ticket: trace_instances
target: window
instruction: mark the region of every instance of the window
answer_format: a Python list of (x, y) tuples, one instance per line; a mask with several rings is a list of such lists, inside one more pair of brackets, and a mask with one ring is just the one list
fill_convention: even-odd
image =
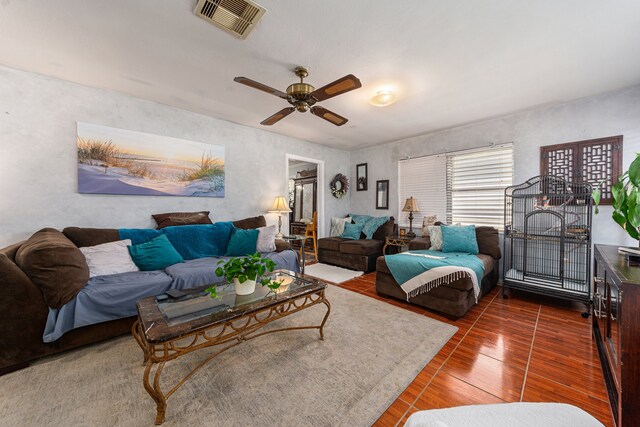
[(421, 213), (414, 216), (414, 229), (420, 229), (422, 223), (421, 216), (426, 215), (437, 215), (439, 220), (444, 222), (447, 217), (447, 200), (445, 191), (446, 187), (446, 160), (445, 155), (434, 155), (399, 161), (399, 226), (409, 226), (408, 212), (400, 212), (407, 198), (414, 197), (417, 201)]
[(547, 146), (541, 147), (540, 170), (541, 175), (552, 175), (560, 177), (570, 182), (588, 183), (594, 186), (601, 185), (601, 204), (612, 204), (612, 198), (611, 188), (618, 181), (618, 177), (622, 174), (622, 158), (623, 136), (618, 136)]
[[(399, 161), (399, 208), (404, 207), (404, 201), (409, 197), (416, 198), (421, 211), (414, 222), (414, 228), (420, 228), (422, 215), (437, 215), (439, 220), (448, 223), (474, 224), (480, 226), (485, 225), (502, 229), (504, 210), (504, 189), (513, 183), (513, 144), (506, 144), (493, 147), (403, 160)], [(399, 212), (399, 222), (400, 226), (408, 226), (408, 212)]]
[(513, 146), (510, 144), (492, 148), (456, 153), (447, 156), (447, 182), (448, 210), (447, 223), (467, 225), (471, 224), (495, 227), (502, 230), (504, 213), (504, 191), (506, 187), (511, 185), (513, 180)]

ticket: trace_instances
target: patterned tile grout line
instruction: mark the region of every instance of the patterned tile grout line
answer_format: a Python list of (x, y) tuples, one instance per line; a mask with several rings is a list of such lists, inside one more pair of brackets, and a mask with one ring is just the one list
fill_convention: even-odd
[(424, 392), (429, 386), (435, 377), (446, 363), (452, 356), (466, 337), (476, 324), (478, 321), (491, 305), (498, 295), (499, 293), (498, 291), (487, 305), (477, 317), (471, 326), (462, 337), (458, 343), (443, 362), (433, 375), (429, 381), (418, 395), (414, 401), (414, 402), (409, 405), (409, 407), (403, 414), (395, 425), (395, 427), (398, 427), (401, 421), (414, 406), (415, 402), (418, 401)]
[(521, 393), (519, 401), (522, 402), (525, 391), (526, 383), (533, 350), (534, 345), (537, 331), (538, 324), (540, 316), (542, 305), (538, 306), (538, 311), (536, 321), (533, 334), (528, 358), (522, 385)]

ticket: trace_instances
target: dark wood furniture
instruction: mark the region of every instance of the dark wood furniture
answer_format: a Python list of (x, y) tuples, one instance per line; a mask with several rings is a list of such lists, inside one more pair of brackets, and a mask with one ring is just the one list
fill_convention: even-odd
[(594, 278), (594, 301), (592, 321), (593, 327), (593, 337), (597, 345), (614, 418), (618, 427), (640, 426), (640, 266), (629, 265), (624, 256), (618, 252), (618, 247), (610, 245), (595, 245)]
[(396, 235), (385, 236), (385, 243), (382, 251), (383, 255), (387, 255), (386, 249), (390, 246), (396, 248), (395, 253), (401, 252), (404, 247), (408, 247), (409, 243), (415, 238), (413, 237), (404, 236)]
[[(324, 339), (323, 329), (330, 312), (330, 304), (324, 295), (327, 284), (301, 274), (282, 270), (273, 273), (273, 278), (281, 282), (280, 288), (274, 291), (258, 285), (255, 292), (249, 295), (237, 296), (232, 286), (218, 289), (218, 298), (212, 298), (200, 288), (186, 291), (187, 295), (179, 299), (159, 301), (153, 296), (142, 299), (137, 303), (138, 319), (132, 326), (132, 333), (143, 352), (145, 368), (143, 379), (144, 388), (156, 404), (156, 426), (164, 422), (168, 398), (184, 384), (191, 376), (219, 354), (246, 341), (271, 333), (292, 330), (319, 329), (320, 339)], [(163, 390), (160, 378), (167, 362), (198, 350), (221, 345), (203, 358), (187, 375), (168, 390)], [(273, 322), (318, 304), (324, 304), (327, 310), (320, 324), (291, 326), (263, 331), (264, 327)]]

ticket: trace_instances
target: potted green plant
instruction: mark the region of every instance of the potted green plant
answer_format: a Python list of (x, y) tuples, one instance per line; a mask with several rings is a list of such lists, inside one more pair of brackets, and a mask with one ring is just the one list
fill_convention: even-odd
[[(619, 179), (617, 183), (612, 186), (613, 208), (612, 218), (618, 224), (634, 239), (640, 240), (640, 153), (638, 153), (628, 169)], [(595, 213), (598, 214), (598, 207), (601, 197), (600, 184), (593, 191), (593, 198), (595, 206)]]
[[(235, 287), (235, 293), (238, 295), (249, 295), (255, 292), (256, 281), (259, 281), (262, 286), (267, 286), (273, 290), (277, 289), (281, 284), (268, 278), (261, 278), (265, 273), (274, 271), (275, 266), (275, 262), (267, 258), (262, 258), (258, 251), (255, 254), (242, 257), (234, 257), (226, 261), (222, 260), (218, 261), (219, 266), (215, 271), (217, 276), (225, 278), (227, 284), (234, 283)], [(205, 290), (208, 293), (213, 297), (217, 297), (217, 285), (213, 285)]]

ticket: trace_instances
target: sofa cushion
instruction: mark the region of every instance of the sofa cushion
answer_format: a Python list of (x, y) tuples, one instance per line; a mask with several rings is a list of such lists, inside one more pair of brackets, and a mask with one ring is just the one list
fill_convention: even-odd
[(360, 240), (348, 240), (340, 244), (340, 252), (347, 254), (366, 255), (373, 255), (377, 253), (381, 253), (384, 243), (380, 241), (376, 240), (370, 240), (362, 239)]
[(256, 247), (256, 251), (263, 253), (276, 251), (275, 237), (277, 233), (277, 228), (275, 224), (270, 226), (262, 227), (257, 228), (259, 232)]
[[(225, 277), (217, 277), (215, 271), (220, 260), (226, 261), (230, 257), (212, 257), (186, 261), (185, 263), (177, 264), (167, 267), (165, 272), (171, 276), (173, 280), (171, 287), (178, 289), (183, 289), (223, 282)], [(298, 262), (296, 252), (290, 250), (286, 250), (280, 253), (272, 252), (262, 255), (276, 263), (276, 269), (284, 269), (296, 272), (299, 272)]]
[(442, 252), (461, 252), (473, 254), (478, 254), (478, 247), (476, 238), (475, 227), (474, 225), (469, 225), (467, 226), (441, 226), (442, 240)]
[(360, 238), (364, 225), (360, 223), (356, 223), (352, 224), (346, 223), (342, 234), (340, 237), (347, 239), (355, 240)]
[(325, 238), (318, 239), (318, 248), (330, 250), (335, 251), (340, 251), (340, 244), (349, 240), (341, 237), (329, 237)]
[(127, 247), (131, 245), (131, 240), (121, 240), (123, 241), (110, 242), (89, 247), (83, 247), (79, 249), (85, 257), (89, 268), (91, 278), (98, 276), (140, 271), (132, 259)]
[(56, 308), (60, 307), (75, 297), (78, 292), (83, 288), (89, 279), (89, 269), (84, 256), (76, 246), (59, 231), (51, 228), (45, 228), (32, 235), (18, 250), (16, 254), (16, 263), (42, 291), (46, 303), (49, 307)]
[(497, 259), (501, 259), (501, 254), (499, 236), (498, 231), (496, 228), (485, 226), (476, 227), (476, 238), (480, 255), (481, 254), (485, 254)]
[(171, 265), (184, 262), (184, 260), (177, 250), (173, 246), (166, 235), (161, 235), (147, 242), (141, 244), (128, 247), (131, 257), (138, 268), (143, 271), (150, 271), (161, 270)]
[(337, 237), (341, 236), (344, 230), (345, 223), (351, 223), (352, 219), (349, 217), (343, 218), (335, 217), (331, 217), (330, 237)]
[(259, 235), (259, 229), (254, 229), (244, 230), (242, 229), (234, 228), (226, 251), (225, 256), (231, 256), (233, 257), (251, 255), (255, 253), (257, 248), (257, 242)]
[(65, 333), (73, 329), (104, 322), (136, 315), (136, 302), (145, 297), (162, 294), (171, 287), (172, 277), (161, 271), (139, 271), (101, 276), (91, 278), (87, 284), (74, 299), (58, 310), (50, 310), (44, 331), (40, 331), (43, 342), (52, 342), (57, 340)]
[(395, 226), (395, 221), (393, 217), (390, 217), (388, 221), (383, 224), (375, 231), (373, 235), (373, 239), (385, 242), (387, 236), (393, 235), (396, 233)]
[(202, 211), (200, 212), (178, 212), (158, 214), (153, 214), (152, 216), (157, 224), (157, 229), (161, 229), (170, 226), (179, 226), (201, 224), (210, 224), (212, 223), (209, 216), (210, 211)]
[(233, 221), (233, 225), (237, 228), (244, 229), (255, 229), (266, 226), (266, 219), (262, 215), (260, 216), (252, 217), (239, 220)]
[(78, 227), (67, 227), (63, 229), (63, 234), (78, 247), (87, 247), (121, 240), (117, 229), (86, 228)]
[(410, 241), (408, 245), (410, 251), (411, 250), (425, 250), (429, 249), (431, 245), (430, 238), (429, 236), (423, 236), (421, 237), (417, 237)]

